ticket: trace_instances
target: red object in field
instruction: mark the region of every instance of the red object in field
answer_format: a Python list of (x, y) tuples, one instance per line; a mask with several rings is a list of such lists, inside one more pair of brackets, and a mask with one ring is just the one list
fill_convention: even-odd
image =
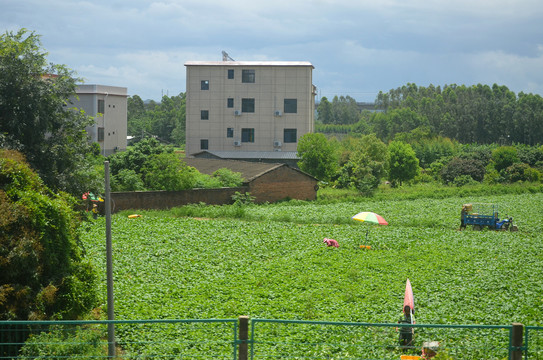
[(337, 248), (339, 247), (339, 245), (337, 241), (333, 239), (324, 238), (323, 242), (328, 246), (333, 246)]
[(414, 312), (414, 298), (412, 289), (411, 284), (409, 279), (407, 279), (406, 284), (404, 302), (404, 309), (405, 307), (405, 306), (409, 306), (412, 312)]

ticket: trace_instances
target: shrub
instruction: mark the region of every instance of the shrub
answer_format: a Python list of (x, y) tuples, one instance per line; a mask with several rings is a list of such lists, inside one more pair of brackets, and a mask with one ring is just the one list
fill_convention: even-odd
[(84, 314), (96, 304), (97, 296), (95, 287), (96, 277), (93, 269), (82, 261), (82, 250), (79, 246), (77, 228), (80, 222), (74, 209), (75, 199), (65, 193), (53, 193), (42, 183), (40, 179), (17, 154), (0, 150), (0, 225), (0, 307), (0, 319), (12, 320), (45, 319), (51, 318), (74, 319)]
[(526, 181), (525, 171), (530, 168), (529, 165), (522, 163), (515, 163), (510, 166), (506, 168), (504, 172), (505, 172), (506, 176), (511, 183), (521, 181)]
[(223, 168), (218, 170), (213, 173), (213, 177), (219, 180), (220, 184), (224, 187), (238, 187), (242, 185), (244, 180), (239, 172), (233, 172), (231, 169)]
[(456, 157), (451, 160), (441, 171), (441, 177), (444, 183), (448, 184), (454, 181), (454, 179), (462, 175), (469, 175), (474, 181), (482, 182), (484, 178), (485, 172), (485, 168), (483, 162), (475, 159), (467, 159)]
[(117, 175), (112, 176), (111, 187), (113, 191), (136, 191), (145, 190), (144, 184), (140, 176), (134, 170), (130, 169), (121, 169)]
[(519, 159), (516, 148), (509, 146), (504, 146), (496, 149), (492, 152), (492, 161), (494, 162), (494, 166), (497, 171), (503, 170), (507, 168), (515, 163), (519, 162)]
[(67, 328), (60, 326), (53, 326), (49, 331), (34, 335), (30, 335), (24, 346), (20, 349), (20, 354), (26, 358), (40, 359), (53, 358), (57, 359), (78, 357), (83, 358), (101, 358), (107, 356), (108, 351), (107, 346), (107, 342), (101, 341), (101, 337), (105, 336), (103, 331), (87, 328), (78, 327), (74, 328)]
[(452, 181), (452, 184), (458, 187), (459, 187), (466, 185), (470, 185), (479, 183), (477, 182), (469, 175), (461, 175), (457, 177)]
[(524, 176), (526, 180), (526, 181), (535, 182), (540, 182), (542, 177), (542, 175), (540, 171), (536, 169), (532, 168), (526, 168), (524, 172)]

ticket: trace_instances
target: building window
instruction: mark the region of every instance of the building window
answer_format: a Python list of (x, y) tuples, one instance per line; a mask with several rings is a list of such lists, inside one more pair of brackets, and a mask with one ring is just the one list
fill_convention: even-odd
[(201, 139), (200, 142), (200, 146), (201, 150), (207, 150), (208, 148), (209, 143), (208, 139)]
[(242, 70), (242, 83), (255, 83), (255, 70)]
[(228, 79), (234, 79), (234, 69), (228, 69)]
[(105, 101), (103, 100), (98, 100), (97, 107), (98, 105), (98, 113), (104, 114), (105, 110)]
[(202, 80), (201, 83), (201, 90), (209, 90), (209, 80)]
[(241, 141), (244, 142), (249, 142), (254, 143), (254, 128), (242, 128)]
[(284, 113), (297, 113), (297, 99), (284, 99)]
[(255, 112), (255, 99), (253, 98), (245, 98), (243, 99), (242, 100), (242, 112), (253, 113)]
[(284, 140), (283, 138), (284, 143), (296, 143), (297, 141), (297, 129), (284, 129)]
[(201, 120), (209, 120), (209, 111), (207, 110), (201, 110)]
[(227, 128), (227, 138), (233, 138), (234, 134), (234, 128)]
[(104, 127), (99, 127), (98, 126), (97, 141), (104, 141)]
[(229, 108), (233, 108), (234, 106), (234, 99), (232, 98), (228, 98), (227, 101), (227, 107)]

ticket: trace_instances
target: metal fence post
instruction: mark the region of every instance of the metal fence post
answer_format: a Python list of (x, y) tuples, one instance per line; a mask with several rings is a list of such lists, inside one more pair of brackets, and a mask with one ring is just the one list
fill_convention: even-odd
[(522, 360), (523, 350), (522, 352), (523, 340), (523, 325), (520, 323), (513, 323), (511, 333), (511, 340), (510, 357), (509, 355), (510, 360)]
[[(105, 205), (106, 227), (106, 262), (107, 284), (107, 306), (108, 320), (114, 320), (114, 303), (113, 280), (113, 264), (112, 249), (111, 226), (111, 199), (110, 184), (109, 161), (105, 161)], [(108, 355), (110, 358), (115, 357), (116, 353), (115, 344), (115, 326), (113, 322), (108, 322)]]
[(248, 332), (249, 316), (239, 316), (239, 334), (238, 357), (239, 360), (248, 360)]

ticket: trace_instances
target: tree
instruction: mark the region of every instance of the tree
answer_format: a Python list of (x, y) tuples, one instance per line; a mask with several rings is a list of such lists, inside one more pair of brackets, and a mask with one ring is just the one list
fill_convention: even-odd
[(96, 275), (91, 266), (83, 260), (83, 249), (79, 246), (77, 230), (79, 223), (77, 214), (71, 209), (75, 199), (65, 193), (53, 193), (27, 164), (22, 154), (14, 151), (0, 149), (0, 320), (75, 319), (87, 313), (97, 303), (96, 282)]
[(378, 187), (385, 172), (385, 167), (387, 156), (387, 146), (372, 133), (361, 138), (357, 147), (350, 155), (349, 160), (343, 167), (351, 167), (353, 185), (360, 191), (366, 193), (371, 193)]
[(196, 181), (195, 176), (200, 173), (194, 168), (187, 166), (185, 162), (181, 161), (175, 153), (163, 153), (150, 156), (144, 164), (142, 171), (145, 185), (148, 189), (174, 191), (189, 189), (193, 187)]
[(388, 155), (389, 153), (388, 165), (389, 181), (390, 179), (394, 185), (398, 181), (401, 186), (404, 181), (412, 180), (417, 174), (419, 166), (419, 162), (414, 151), (410, 145), (400, 141), (392, 141), (388, 147)]
[(330, 124), (333, 122), (332, 115), (332, 111), (331, 104), (326, 97), (322, 97), (317, 108), (317, 118), (321, 123), (326, 124)]
[(54, 190), (64, 190), (74, 194), (80, 194), (88, 190), (88, 184), (83, 183), (82, 179), (88, 180), (89, 170), (85, 162), (85, 154), (89, 153), (89, 144), (85, 127), (92, 124), (92, 120), (82, 112), (69, 107), (69, 99), (75, 95), (76, 81), (80, 80), (73, 77), (73, 72), (63, 65), (48, 64), (45, 52), (41, 49), (40, 38), (35, 34), (23, 29), (16, 33), (8, 32), (0, 36), (0, 132), (5, 134), (5, 146), (20, 150), (48, 187)]
[(444, 166), (441, 171), (441, 177), (444, 183), (448, 184), (453, 182), (456, 178), (467, 175), (471, 177), (474, 181), (482, 182), (484, 178), (486, 171), (484, 164), (481, 160), (474, 159), (455, 157)]
[(297, 153), (300, 158), (298, 165), (302, 171), (304, 171), (323, 181), (328, 181), (335, 172), (337, 167), (337, 156), (334, 149), (323, 134), (313, 133), (307, 133), (302, 136), (298, 142)]
[(519, 162), (518, 154), (517, 149), (511, 146), (503, 146), (496, 149), (492, 152), (492, 161), (493, 159), (495, 169), (499, 172), (509, 167), (515, 163)]

